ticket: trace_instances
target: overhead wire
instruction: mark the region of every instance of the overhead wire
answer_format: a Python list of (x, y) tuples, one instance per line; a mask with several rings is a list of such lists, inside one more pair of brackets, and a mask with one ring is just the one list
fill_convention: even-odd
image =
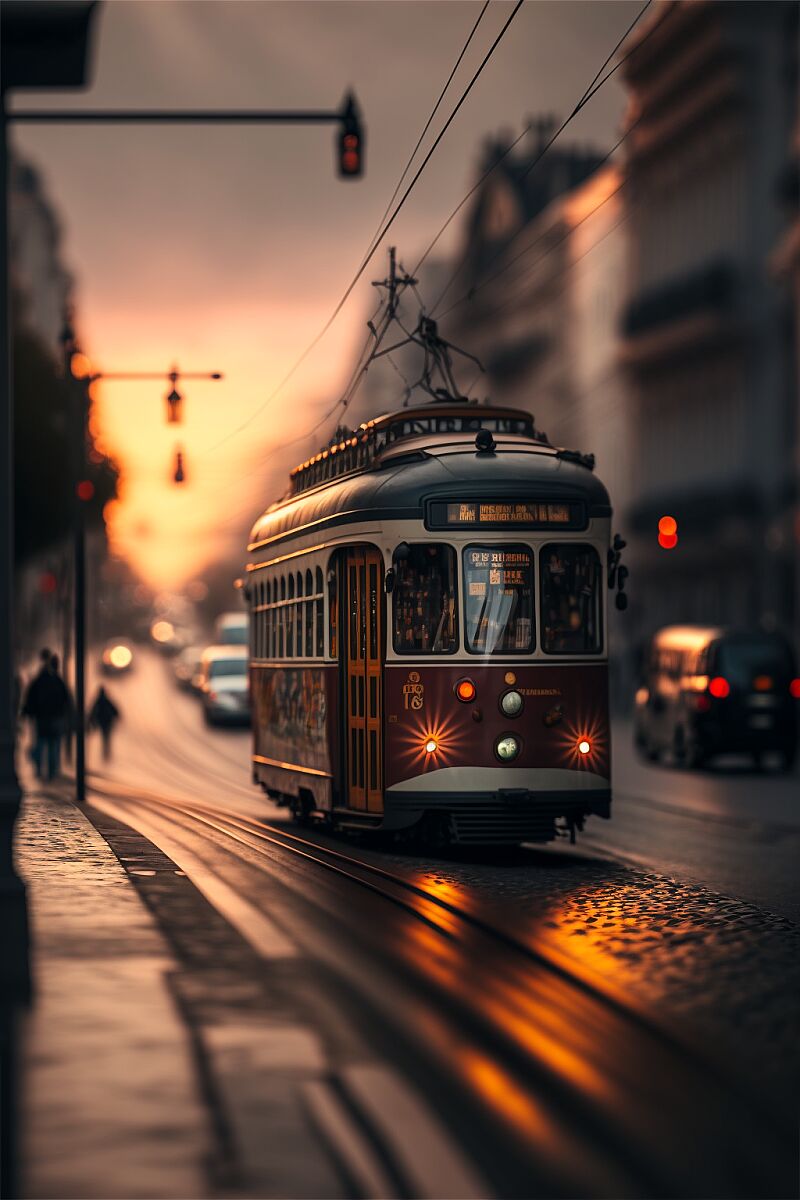
[[(443, 319), (468, 300), (472, 300), (476, 295), (505, 274), (520, 260), (530, 254), (535, 247), (548, 238), (548, 231), (544, 231), (512, 257), (503, 262), (497, 271), (487, 276), (478, 284), (473, 285), (443, 312), (439, 314), (439, 318)], [(620, 184), (571, 227), (566, 232), (557, 242), (550, 244), (547, 251), (535, 260), (534, 266), (544, 260), (548, 254), (554, 252), (573, 231), (578, 228), (601, 208), (626, 188), (629, 180), (624, 178)], [(640, 121), (641, 116), (625, 131), (610, 150), (598, 163), (598, 168), (607, 162)], [(506, 246), (506, 250), (517, 239), (513, 238)]]
[[(587, 86), (571, 111), (534, 158), (524, 173), (522, 178), (527, 178), (568, 126), (614, 73), (629, 57), (630, 51), (604, 76), (603, 71), (649, 8), (653, 0), (645, 0), (643, 6), (621, 36)], [(530, 131), (530, 122), (515, 139), (506, 147), (482, 173), (446, 219), (413, 268), (413, 274), (416, 275), (435, 247), (443, 234), (463, 207)], [(467, 253), (463, 253), (433, 307), (431, 314), (435, 314), (447, 293), (461, 272), (466, 261)]]
[(327, 320), (302, 353), (258, 408), (243, 422), (203, 453), (210, 454), (244, 430), (266, 410), (307, 359), (334, 323), (358, 283), (381, 242), (395, 221), (432, 156), (481, 75), (525, 0), (516, 0), (512, 11), (492, 43), (423, 160), (379, 235), (371, 247)]
[(382, 237), (381, 230), (386, 219), (424, 139), (426, 134), (459, 67), (489, 6), (490, 0), (485, 0), (482, 7), (431, 112), (420, 134), (373, 234), (367, 249), (367, 254)]

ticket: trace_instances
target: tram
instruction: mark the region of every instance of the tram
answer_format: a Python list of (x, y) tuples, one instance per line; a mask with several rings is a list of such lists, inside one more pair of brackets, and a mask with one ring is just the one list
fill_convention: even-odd
[(552, 447), (527, 412), (471, 402), (432, 401), (361, 424), (291, 472), (290, 491), (255, 522), (249, 541), (244, 587), (250, 614), (250, 680), (254, 735), (253, 780), (304, 823), (315, 819), (346, 828), (376, 828), (438, 844), (543, 842), (581, 830), (587, 816), (611, 816), (606, 594), (618, 570), (620, 541), (610, 545), (611, 506), (589, 456)]

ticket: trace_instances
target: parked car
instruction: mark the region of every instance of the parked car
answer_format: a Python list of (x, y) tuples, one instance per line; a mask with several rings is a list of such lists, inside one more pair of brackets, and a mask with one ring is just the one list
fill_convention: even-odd
[(199, 686), (205, 718), (208, 724), (250, 724), (250, 708), (248, 670), (248, 648), (243, 645), (211, 645), (203, 652), (199, 676)]
[(101, 653), (100, 667), (103, 673), (110, 675), (118, 675), (126, 673), (131, 669), (134, 658), (133, 648), (130, 642), (124, 638), (112, 638), (106, 642)]
[(203, 648), (199, 646), (188, 646), (175, 657), (173, 669), (176, 681), (179, 687), (185, 690), (198, 690), (201, 683), (201, 672)]
[(220, 614), (215, 621), (214, 632), (214, 642), (219, 645), (248, 645), (248, 614), (244, 612), (232, 611)]
[(764, 766), (768, 757), (779, 754), (783, 768), (789, 771), (794, 763), (797, 748), (800, 683), (792, 649), (782, 636), (771, 634), (690, 625), (664, 627), (653, 636), (644, 655), (642, 683), (636, 694), (634, 728), (635, 745), (646, 758), (656, 762), (667, 751), (677, 761), (697, 768), (719, 753), (743, 753), (752, 755), (758, 766)]

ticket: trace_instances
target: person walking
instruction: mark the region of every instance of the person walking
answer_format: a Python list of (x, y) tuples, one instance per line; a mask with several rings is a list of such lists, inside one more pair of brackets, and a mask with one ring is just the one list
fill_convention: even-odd
[(33, 721), (35, 736), (34, 747), (32, 756), (38, 778), (54, 779), (59, 771), (60, 740), (63, 733), (70, 702), (69, 694), (65, 684), (58, 672), (58, 659), (44, 648), (40, 655), (42, 666), (28, 688), (23, 705), (23, 714)]
[(101, 734), (104, 761), (108, 761), (111, 754), (111, 734), (114, 724), (120, 717), (119, 711), (106, 692), (104, 687), (100, 686), (96, 697), (89, 714), (89, 728), (98, 728)]

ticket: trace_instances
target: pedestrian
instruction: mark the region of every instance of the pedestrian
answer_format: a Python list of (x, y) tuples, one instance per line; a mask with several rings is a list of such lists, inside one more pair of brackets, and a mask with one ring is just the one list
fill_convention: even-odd
[(41, 668), (28, 687), (23, 706), (23, 714), (33, 721), (35, 739), (32, 757), (38, 778), (52, 780), (59, 772), (60, 742), (70, 702), (69, 694), (65, 684), (58, 672), (58, 659), (46, 648), (40, 653)]
[(111, 734), (114, 724), (120, 717), (119, 711), (106, 692), (104, 687), (100, 686), (96, 697), (89, 714), (89, 728), (98, 728), (101, 734), (104, 761), (109, 761), (111, 750)]

